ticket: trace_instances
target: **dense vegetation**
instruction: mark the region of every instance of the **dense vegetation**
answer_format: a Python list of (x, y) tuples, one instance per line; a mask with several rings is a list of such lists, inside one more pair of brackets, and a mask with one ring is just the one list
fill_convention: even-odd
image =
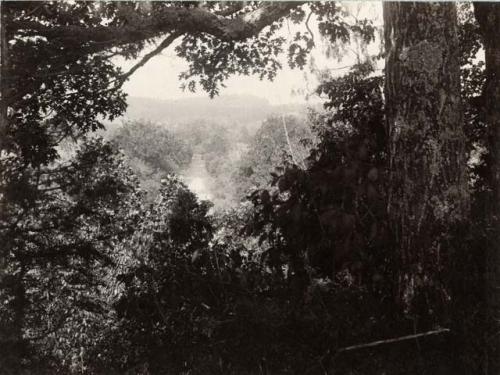
[(193, 152), (190, 146), (185, 141), (169, 131), (151, 123), (138, 121), (127, 121), (111, 135), (111, 139), (127, 158), (127, 164), (131, 167), (134, 174), (138, 177), (143, 189), (148, 192), (149, 196), (153, 196), (158, 192), (161, 179), (173, 174), (178, 174), (190, 164)]
[[(134, 59), (153, 37), (164, 36), (163, 48), (182, 35), (177, 53), (192, 64), (182, 78), (189, 89), (201, 88), (215, 96), (230, 73), (255, 74), (272, 80), (279, 67), (276, 58), (287, 42), (276, 33), (286, 17), (297, 23), (309, 21), (305, 10), (316, 16), (321, 34), (332, 43), (348, 43), (351, 37), (369, 44), (376, 32), (368, 21), (354, 21), (334, 3), (208, 3), (205, 8), (189, 3), (2, 2), (2, 86), (0, 192), (0, 368), (3, 373), (189, 374), (495, 374), (498, 352), (495, 295), (488, 289), (496, 277), (493, 250), (498, 228), (493, 207), (498, 164), (492, 145), (496, 142), (491, 101), (492, 60), (479, 61), (478, 50), (497, 46), (491, 41), (483, 44), (486, 22), (478, 6), (459, 5), (458, 27), (454, 4), (386, 4), (386, 28), (393, 27), (384, 75), (376, 74), (376, 56), (354, 65), (347, 75), (335, 78), (326, 75), (316, 91), (325, 98), (324, 111), (298, 117), (276, 116), (265, 120), (236, 160), (229, 157), (243, 136), (222, 124), (191, 123), (172, 130), (139, 121), (124, 124), (106, 141), (92, 133), (124, 112), (127, 102), (120, 85), (129, 77), (110, 62), (115, 53)], [(212, 203), (199, 200), (177, 176), (197, 153), (203, 155), (207, 171), (220, 186), (232, 185), (230, 209), (211, 211)], [(289, 65), (303, 67), (314, 41), (309, 33), (297, 34), (288, 47)], [(232, 22), (251, 12), (249, 27), (234, 27)], [(454, 179), (465, 174), (465, 192)], [(404, 58), (393, 60), (398, 47), (404, 49)], [(62, 153), (62, 144), (70, 142), (73, 152)], [(400, 187), (411, 180), (410, 191)], [(412, 87), (398, 97), (405, 85)], [(419, 190), (427, 180), (429, 189)]]

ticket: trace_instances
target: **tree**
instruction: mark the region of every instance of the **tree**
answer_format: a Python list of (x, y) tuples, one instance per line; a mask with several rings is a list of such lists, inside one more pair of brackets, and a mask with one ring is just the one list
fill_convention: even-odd
[(453, 226), (467, 219), (468, 205), (468, 182), (466, 168), (465, 140), (460, 93), (459, 48), (457, 34), (457, 17), (455, 5), (451, 3), (393, 3), (384, 3), (385, 39), (387, 53), (385, 90), (387, 127), (390, 164), (389, 172), (388, 212), (395, 237), (396, 249), (400, 258), (399, 282), (401, 286), (399, 299), (402, 303), (432, 315), (432, 311), (424, 300), (445, 301), (447, 293), (445, 285), (439, 285), (438, 273), (444, 270), (445, 260), (451, 249), (446, 248)]
[[(271, 267), (281, 271), (284, 262), (288, 268), (288, 278), (298, 279), (296, 291), (301, 294), (315, 278), (328, 278), (334, 280), (347, 271), (353, 283), (365, 287), (379, 289), (382, 284), (381, 274), (385, 275), (384, 283), (390, 284), (391, 260), (388, 251), (386, 220), (383, 207), (385, 186), (386, 141), (383, 121), (382, 76), (373, 76), (373, 66), (369, 63), (354, 66), (351, 72), (342, 77), (325, 82), (318, 87), (318, 92), (327, 95), (328, 99), (325, 103), (326, 113), (313, 118), (312, 128), (318, 141), (310, 150), (303, 166), (298, 166), (289, 160), (283, 162), (272, 175), (271, 187), (263, 185), (250, 196), (256, 207), (248, 228), (268, 249), (265, 259)], [(384, 287), (384, 293), (390, 294), (390, 288)]]
[(312, 143), (312, 133), (306, 120), (293, 116), (275, 116), (268, 117), (261, 125), (255, 135), (251, 138), (248, 149), (243, 156), (238, 167), (238, 175), (234, 177), (234, 182), (237, 186), (239, 190), (239, 195), (242, 197), (249, 193), (250, 188), (253, 190), (265, 187), (272, 179), (271, 173), (273, 173), (276, 166), (281, 165), (283, 160), (287, 159), (301, 168), (304, 168), (304, 160), (308, 152), (308, 148), (306, 142)]
[(112, 140), (124, 153), (127, 158), (128, 162), (136, 176), (138, 176), (141, 183), (141, 187), (148, 192), (151, 199), (159, 191), (161, 179), (170, 174), (178, 174), (190, 164), (193, 152), (192, 145), (188, 145), (186, 141), (170, 131), (152, 123), (137, 121), (129, 121), (124, 123), (122, 127), (116, 130), (112, 135)]
[[(163, 178), (160, 193), (150, 208), (141, 210), (141, 220), (136, 231), (121, 243), (126, 262), (119, 265), (117, 272), (118, 290), (113, 300), (117, 318), (112, 324), (117, 325), (118, 330), (108, 330), (114, 342), (101, 342), (103, 368), (94, 370), (104, 373), (111, 366), (116, 372), (135, 371), (142, 367), (154, 373), (177, 373), (190, 368), (186, 361), (192, 362), (190, 348), (197, 348), (198, 335), (202, 335), (207, 311), (219, 308), (218, 295), (211, 294), (212, 278), (216, 276), (212, 257), (219, 254), (211, 254), (209, 243), (213, 236), (213, 225), (208, 213), (210, 202), (199, 202), (196, 197), (187, 187), (174, 177)], [(95, 366), (99, 361), (89, 360), (90, 364)]]
[(481, 107), (480, 118), (487, 126), (487, 138), (486, 142), (487, 152), (485, 163), (487, 172), (486, 180), (490, 192), (487, 201), (487, 215), (491, 229), (488, 237), (486, 263), (485, 291), (488, 302), (488, 313), (491, 326), (491, 332), (487, 341), (490, 351), (488, 357), (488, 368), (491, 373), (498, 373), (500, 369), (500, 342), (498, 338), (500, 311), (500, 252), (498, 246), (498, 242), (500, 238), (500, 106), (500, 43), (498, 39), (498, 32), (500, 25), (500, 5), (491, 3), (474, 3), (474, 12), (478, 23), (485, 54), (485, 81), (481, 97)]
[[(17, 186), (10, 186), (3, 191), (4, 207), (7, 212), (21, 212), (2, 224), (0, 231), (0, 240), (8, 251), (4, 255), (7, 265), (1, 280), (0, 297), (3, 301), (0, 311), (2, 350), (2, 368), (15, 373), (26, 367), (36, 366), (37, 359), (47, 366), (52, 357), (59, 358), (73, 354), (78, 340), (86, 341), (81, 332), (75, 337), (74, 327), (86, 328), (85, 317), (99, 315), (105, 311), (101, 291), (104, 275), (113, 262), (112, 254), (117, 243), (130, 232), (136, 218), (132, 212), (138, 201), (136, 190), (137, 183), (117, 151), (110, 144), (98, 139), (84, 139), (73, 156), (66, 162), (41, 171), (33, 175), (29, 173), (21, 174), (6, 159), (2, 173), (2, 181), (9, 178), (8, 173), (14, 173), (14, 181), (21, 179)], [(25, 185), (34, 187), (26, 192)], [(31, 199), (36, 199), (35, 206)]]

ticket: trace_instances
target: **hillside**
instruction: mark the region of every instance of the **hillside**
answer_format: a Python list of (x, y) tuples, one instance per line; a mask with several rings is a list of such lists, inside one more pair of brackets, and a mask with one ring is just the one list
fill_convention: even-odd
[(248, 95), (234, 95), (230, 96), (223, 96), (212, 99), (204, 97), (174, 100), (166, 100), (138, 97), (129, 97), (127, 101), (129, 105), (124, 117), (130, 119), (143, 119), (167, 124), (176, 125), (201, 119), (224, 124), (239, 124), (244, 125), (250, 130), (256, 127), (269, 116), (275, 114), (281, 114), (306, 113), (307, 106), (303, 104), (272, 105), (265, 99)]

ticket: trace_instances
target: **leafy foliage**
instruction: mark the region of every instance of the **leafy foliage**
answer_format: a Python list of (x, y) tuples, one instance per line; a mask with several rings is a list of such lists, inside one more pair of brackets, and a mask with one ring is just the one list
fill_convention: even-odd
[[(450, 241), (452, 267), (442, 276), (451, 287), (449, 308), (458, 322), (449, 322), (450, 311), (417, 311), (409, 315), (393, 302), (398, 284), (395, 243), (385, 218), (388, 143), (384, 125), (383, 78), (374, 74), (371, 64), (357, 64), (346, 76), (323, 82), (317, 92), (327, 98), (325, 113), (312, 113), (313, 130), (318, 143), (302, 145), (308, 156), (304, 162), (295, 153), (308, 128), (297, 119), (286, 118), (287, 136), (277, 118), (267, 120), (254, 138), (249, 158), (241, 169), (258, 189), (250, 196), (253, 206), (243, 205), (227, 213), (210, 214), (211, 203), (200, 201), (177, 178), (167, 175), (186, 166), (195, 152), (204, 152), (208, 171), (221, 176), (233, 147), (224, 127), (187, 129), (177, 133), (194, 144), (192, 151), (168, 131), (138, 122), (127, 124), (115, 137), (141, 178), (144, 170), (162, 180), (157, 200), (147, 202), (124, 158), (111, 144), (87, 134), (102, 127), (101, 118), (113, 119), (125, 110), (125, 95), (119, 90), (122, 73), (109, 60), (114, 54), (135, 58), (153, 38), (167, 33), (154, 28), (156, 16), (167, 10), (197, 10), (198, 3), (153, 3), (149, 9), (129, 2), (1, 3), (7, 25), (9, 80), (4, 89), (2, 150), (0, 156), (0, 241), (2, 248), (0, 283), (1, 368), (12, 373), (31, 372), (42, 373), (247, 374), (366, 373), (440, 373), (441, 363), (454, 361), (457, 374), (464, 363), (476, 373), (486, 341), (475, 340), (472, 333), (485, 331), (483, 313), (481, 250), (489, 240), (490, 219), (480, 219), (487, 188), (484, 167), (487, 160), (484, 122), (481, 118), (481, 88), (484, 83), (482, 64), (475, 59), (481, 45), (469, 7), (461, 6), (462, 88), (470, 150), (479, 154), (473, 167), (474, 187), (473, 218), (479, 220), (469, 228), (460, 228)], [(198, 84), (211, 95), (216, 94), (230, 74), (253, 74), (272, 80), (280, 67), (278, 55), (287, 52), (290, 66), (302, 68), (315, 41), (309, 33), (297, 33), (286, 51), (285, 40), (278, 35), (282, 17), (258, 35), (243, 41), (234, 41), (199, 32), (186, 35), (176, 51), (190, 63), (190, 69), (180, 77), (191, 90)], [(327, 2), (295, 8), (290, 15), (291, 22), (308, 22), (307, 9), (316, 15), (323, 37), (346, 43), (354, 34), (366, 42), (373, 40), (374, 26), (362, 20), (349, 24), (337, 3)], [(445, 323), (453, 328), (453, 335), (403, 343), (389, 350), (376, 348), (350, 353), (344, 347), (435, 328)], [(212, 14), (229, 12), (228, 18), (259, 8), (259, 2), (240, 5), (208, 3), (205, 10)], [(113, 42), (100, 33), (107, 25), (125, 29)], [(50, 30), (79, 30), (54, 37)], [(65, 154), (60, 146), (65, 142), (76, 150)], [(145, 19), (150, 30), (146, 34), (140, 26)], [(421, 305), (434, 307), (432, 298)]]
[(273, 181), (274, 188), (258, 190), (253, 194), (253, 200), (258, 209), (249, 228), (270, 246), (269, 257), (272, 266), (281, 267), (282, 261), (288, 263), (294, 273), (302, 276), (307, 270), (314, 275), (332, 277), (334, 270), (341, 270), (347, 261), (351, 262), (361, 278), (362, 268), (371, 272), (370, 278), (379, 272), (370, 259), (383, 257), (382, 249), (377, 251), (376, 247), (387, 241), (385, 224), (383, 217), (384, 207), (382, 198), (385, 150), (382, 99), (380, 95), (381, 77), (367, 77), (371, 70), (369, 66), (360, 66), (347, 76), (320, 86), (318, 90), (326, 93), (331, 98), (326, 107), (334, 108), (333, 114), (315, 127), (321, 142), (311, 151), (305, 170), (294, 164), (285, 164), (281, 174), (275, 174)]
[(274, 172), (275, 167), (280, 165), (283, 161), (300, 163), (298, 164), (302, 165), (314, 140), (312, 139), (314, 136), (311, 131), (307, 122), (295, 116), (277, 116), (276, 115), (268, 118), (263, 122), (257, 131), (251, 138), (249, 142), (248, 148), (242, 156), (241, 160), (238, 164), (237, 174), (233, 179), (233, 183), (238, 186), (239, 196), (244, 197), (253, 190), (266, 187), (271, 181), (271, 173)]
[[(0, 313), (2, 324), (7, 330), (4, 337), (14, 336), (14, 355), (18, 344), (15, 340), (16, 330), (20, 330), (27, 343), (34, 341), (43, 348), (40, 356), (70, 356), (77, 346), (78, 340), (92, 340), (82, 333), (75, 336), (74, 328), (87, 319), (88, 315), (103, 314), (107, 310), (101, 296), (102, 279), (106, 269), (112, 264), (113, 249), (134, 227), (135, 216), (126, 214), (137, 202), (137, 183), (125, 166), (123, 160), (111, 146), (99, 139), (89, 139), (83, 142), (73, 157), (64, 165), (57, 165), (30, 178), (49, 186), (36, 192), (36, 207), (26, 206), (14, 222), (5, 224), (0, 233), (2, 241), (10, 251), (7, 256), (7, 274), (2, 280), (1, 297), (5, 302)], [(11, 199), (7, 208), (16, 209), (17, 200)], [(9, 360), (8, 352), (4, 358)]]
[(282, 46), (285, 41), (284, 37), (277, 37), (272, 34), (282, 26), (276, 23), (264, 35), (255, 37), (251, 41), (243, 43), (222, 41), (206, 35), (197, 35), (185, 37), (180, 45), (176, 49), (179, 56), (185, 58), (190, 64), (189, 71), (181, 73), (179, 79), (186, 81), (182, 88), (188, 88), (191, 92), (196, 90), (196, 81), (193, 77), (198, 77), (199, 85), (212, 97), (219, 94), (219, 87), (224, 87), (223, 82), (231, 75), (238, 73), (244, 75), (256, 74), (262, 79), (274, 79), (278, 71), (282, 66), (276, 57), (283, 51)]
[[(289, 41), (277, 32), (282, 28), (284, 20), (280, 19), (271, 24), (258, 35), (243, 41), (224, 41), (208, 34), (196, 34), (185, 37), (182, 42), (176, 49), (178, 56), (185, 58), (189, 63), (189, 69), (178, 77), (183, 81), (182, 87), (194, 91), (199, 84), (211, 97), (219, 94), (220, 88), (224, 87), (224, 81), (230, 76), (235, 74), (246, 75), (257, 75), (261, 79), (265, 78), (272, 81), (281, 67), (279, 56), (283, 53), (287, 53), (289, 67), (302, 69), (306, 66), (308, 56), (315, 44), (314, 37), (310, 31), (306, 33), (298, 32)], [(307, 5), (311, 13), (307, 16), (306, 25), (313, 14), (317, 17), (319, 31), (321, 35), (333, 42), (347, 43), (353, 33), (359, 34), (367, 43), (374, 39), (375, 29), (369, 20), (357, 20), (353, 23), (346, 21), (346, 13), (339, 5), (332, 2), (319, 2)], [(303, 22), (306, 18), (305, 10), (299, 7), (292, 10), (289, 18), (294, 23)], [(249, 4), (250, 8), (259, 6), (256, 4)]]
[(193, 153), (191, 147), (173, 133), (154, 124), (140, 121), (128, 121), (112, 135), (112, 139), (123, 152), (127, 156), (128, 162), (134, 172), (138, 177), (142, 186), (151, 196), (158, 192), (160, 185), (160, 180), (170, 174), (178, 174), (190, 164)]

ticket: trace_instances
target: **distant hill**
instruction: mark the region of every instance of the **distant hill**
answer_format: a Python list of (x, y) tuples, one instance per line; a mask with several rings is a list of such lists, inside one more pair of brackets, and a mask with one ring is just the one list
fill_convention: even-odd
[(222, 96), (211, 99), (204, 97), (173, 100), (165, 100), (137, 97), (128, 97), (128, 108), (124, 118), (133, 119), (143, 119), (175, 126), (175, 125), (202, 119), (212, 122), (239, 124), (252, 128), (272, 114), (305, 114), (307, 110), (307, 105), (301, 104), (272, 105), (265, 99), (248, 95), (235, 95), (233, 96)]

